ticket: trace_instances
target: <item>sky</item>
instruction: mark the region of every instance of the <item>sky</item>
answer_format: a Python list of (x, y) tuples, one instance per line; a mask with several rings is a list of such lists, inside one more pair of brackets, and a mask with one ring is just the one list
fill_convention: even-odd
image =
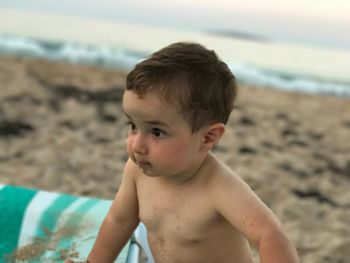
[(211, 31), (216, 30), (237, 31), (257, 35), (272, 40), (293, 43), (338, 48), (350, 50), (350, 0), (284, 0), (214, 0), (178, 0), (174, 1), (148, 0), (63, 0), (59, 1), (53, 0), (0, 0), (0, 8), (7, 8), (77, 16), (102, 20), (124, 22), (189, 30)]

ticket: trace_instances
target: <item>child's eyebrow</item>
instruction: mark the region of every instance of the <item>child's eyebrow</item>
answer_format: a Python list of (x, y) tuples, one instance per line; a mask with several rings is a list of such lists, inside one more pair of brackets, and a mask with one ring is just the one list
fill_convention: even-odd
[(152, 125), (159, 126), (163, 126), (169, 128), (171, 127), (167, 124), (160, 121), (154, 120), (152, 121), (146, 121), (147, 124)]
[[(145, 121), (145, 123), (147, 123), (149, 125), (163, 126), (169, 128), (171, 127), (167, 124), (158, 120), (148, 120), (150, 121)], [(126, 117), (130, 120), (132, 120), (132, 117), (127, 114), (124, 109), (123, 107), (122, 110), (122, 111)]]

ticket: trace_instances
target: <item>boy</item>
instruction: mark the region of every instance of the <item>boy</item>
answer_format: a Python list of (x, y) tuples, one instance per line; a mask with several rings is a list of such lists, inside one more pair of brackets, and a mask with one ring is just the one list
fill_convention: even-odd
[(192, 43), (176, 43), (162, 49), (137, 65), (128, 75), (126, 89), (123, 98), (123, 109), (130, 126), (127, 141), (128, 160), (125, 166), (122, 182), (115, 199), (101, 227), (95, 244), (88, 257), (88, 262), (93, 263), (113, 262), (140, 222), (144, 223), (147, 229), (149, 245), (156, 263), (182, 262), (187, 263), (221, 262), (252, 263), (249, 243), (258, 246), (261, 263), (290, 263), (298, 262), (296, 251), (285, 235), (279, 222), (273, 214), (239, 177), (232, 172), (210, 152), (224, 133), (226, 123), (233, 108), (237, 90), (235, 79), (226, 64), (219, 60), (215, 53), (198, 44)]

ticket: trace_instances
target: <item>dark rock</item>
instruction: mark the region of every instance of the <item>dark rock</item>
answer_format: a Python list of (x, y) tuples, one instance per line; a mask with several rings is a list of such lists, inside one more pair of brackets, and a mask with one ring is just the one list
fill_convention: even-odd
[(299, 134), (294, 130), (295, 129), (289, 128), (287, 127), (287, 128), (281, 130), (281, 135), (284, 137), (295, 136)]
[(312, 173), (316, 175), (317, 176), (322, 174), (326, 172), (326, 169), (323, 167), (317, 166), (312, 169)]
[(123, 90), (117, 87), (113, 88), (107, 90), (105, 89), (97, 91), (93, 91), (85, 90), (75, 86), (71, 85), (56, 85), (48, 88), (58, 96), (64, 98), (64, 99), (73, 98), (82, 103), (97, 102), (121, 102), (123, 94)]
[(274, 144), (269, 141), (263, 141), (262, 144), (263, 147), (273, 149), (276, 147)]
[(324, 136), (323, 134), (315, 132), (309, 132), (308, 135), (311, 139), (318, 141), (322, 139)]
[(95, 138), (94, 142), (96, 143), (103, 144), (111, 143), (112, 140), (108, 138), (98, 137), (100, 138)]
[(35, 79), (46, 89), (58, 96), (64, 99), (73, 98), (80, 102), (84, 103), (95, 102), (121, 102), (124, 90), (124, 88), (122, 87), (98, 88), (94, 88), (93, 90), (88, 90), (81, 87), (69, 84), (55, 84), (51, 83), (32, 72), (29, 73)]
[(308, 146), (307, 142), (304, 141), (299, 139), (293, 139), (289, 141), (288, 140), (288, 145), (294, 146), (295, 144), (295, 146), (306, 147)]
[(288, 172), (294, 172), (294, 170), (292, 166), (288, 163), (287, 162), (284, 162), (277, 164), (277, 167), (282, 170)]
[(304, 199), (313, 199), (320, 203), (324, 203), (336, 208), (350, 208), (350, 204), (343, 204), (339, 203), (327, 196), (322, 193), (318, 190), (314, 189), (307, 190), (293, 189), (292, 191), (294, 195), (295, 195), (299, 198)]
[(313, 152), (313, 157), (317, 160), (326, 161), (327, 163), (330, 159), (326, 154), (318, 152)]
[(101, 116), (101, 119), (106, 122), (113, 123), (115, 123), (117, 121), (117, 117), (112, 115), (106, 114), (105, 114)]
[(316, 160), (317, 161), (323, 164), (322, 169), (325, 170), (329, 171), (335, 174), (336, 175), (342, 175), (350, 178), (350, 160), (346, 160), (343, 162), (338, 162), (340, 161), (324, 154), (316, 152), (315, 153), (314, 151), (313, 156)]
[(348, 177), (350, 178), (350, 160), (348, 160), (344, 168), (344, 174)]
[(256, 151), (258, 150), (250, 146), (243, 146), (239, 148), (239, 153), (242, 154), (255, 154), (259, 153)]
[(0, 137), (15, 136), (21, 136), (28, 132), (32, 132), (34, 129), (35, 128), (31, 125), (27, 123), (19, 121), (11, 121), (3, 120), (5, 121), (0, 121)]
[(37, 106), (42, 104), (42, 101), (35, 97), (30, 94), (24, 93), (23, 94), (10, 96), (4, 98), (3, 101), (13, 103), (28, 102), (33, 105), (35, 105)]
[(319, 191), (314, 189), (309, 190), (305, 190), (305, 191), (297, 189), (292, 189), (293, 193), (298, 197), (302, 199), (313, 199), (319, 202), (320, 203), (325, 203), (330, 205), (333, 207), (339, 207), (340, 205), (335, 202), (335, 201), (324, 195)]
[(335, 161), (331, 159), (329, 159), (327, 163), (327, 169), (333, 173), (337, 175), (342, 175), (350, 178), (350, 160), (347, 161), (344, 165)]
[(275, 116), (276, 119), (289, 120), (289, 118), (288, 114), (287, 114), (283, 112), (278, 112)]
[(262, 143), (261, 143), (263, 147), (268, 149), (280, 151), (283, 150), (283, 146), (282, 145), (278, 145), (273, 143), (269, 141), (262, 141)]
[(297, 176), (301, 178), (305, 178), (310, 176), (310, 173), (304, 169), (303, 168), (299, 168), (299, 169), (292, 166), (290, 163), (286, 162), (282, 162), (282, 163), (277, 164), (277, 167), (283, 171), (284, 171)]
[(56, 98), (53, 98), (48, 100), (48, 104), (49, 108), (55, 112), (61, 112), (62, 108), (61, 103), (61, 101)]
[(24, 155), (25, 154), (21, 151), (16, 152), (13, 156), (15, 158), (22, 158)]
[(247, 116), (242, 116), (239, 121), (240, 124), (246, 126), (255, 126), (256, 123), (255, 122), (253, 119)]
[(3, 162), (5, 163), (6, 162), (10, 160), (11, 158), (7, 156), (2, 157), (4, 156), (0, 156), (0, 163)]
[(64, 128), (66, 128), (70, 130), (75, 130), (78, 126), (78, 125), (69, 120), (66, 120), (59, 122), (58, 125)]

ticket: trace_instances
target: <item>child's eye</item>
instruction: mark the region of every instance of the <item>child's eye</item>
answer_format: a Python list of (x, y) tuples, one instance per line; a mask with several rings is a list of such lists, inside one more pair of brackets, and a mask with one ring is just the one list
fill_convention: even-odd
[(128, 120), (127, 125), (131, 126), (130, 127), (130, 130), (133, 131), (137, 130), (137, 128), (135, 124), (133, 122), (129, 121)]
[(152, 131), (151, 131), (154, 136), (158, 138), (161, 138), (167, 134), (162, 130), (158, 128), (152, 128)]

